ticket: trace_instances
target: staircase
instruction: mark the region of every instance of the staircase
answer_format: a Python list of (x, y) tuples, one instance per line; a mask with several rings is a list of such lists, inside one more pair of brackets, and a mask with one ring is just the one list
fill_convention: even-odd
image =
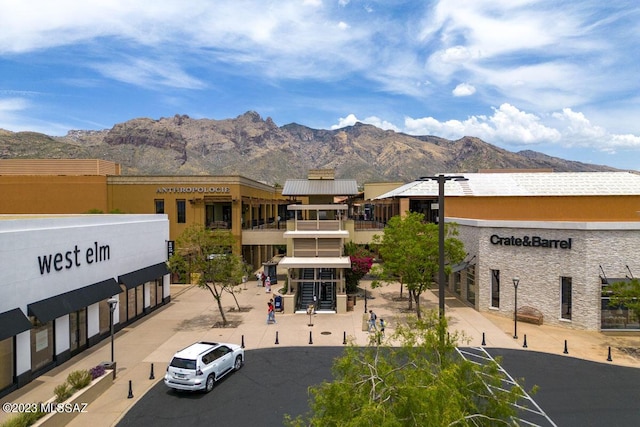
[[(335, 310), (335, 298), (333, 282), (320, 282), (320, 294), (319, 303), (317, 309), (320, 310)], [(321, 280), (334, 280), (334, 275), (332, 270), (321, 270), (320, 277)]]
[(314, 269), (310, 268), (302, 269), (302, 280), (310, 280), (308, 281), (302, 282), (300, 290), (299, 305), (298, 304), (299, 309), (306, 310), (307, 306), (314, 303), (314, 281)]

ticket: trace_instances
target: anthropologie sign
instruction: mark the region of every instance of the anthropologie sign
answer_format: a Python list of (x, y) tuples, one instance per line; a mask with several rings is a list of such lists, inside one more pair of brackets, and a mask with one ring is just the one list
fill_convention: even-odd
[(222, 187), (212, 186), (208, 187), (192, 186), (186, 186), (184, 187), (161, 187), (157, 188), (156, 193), (230, 193), (230, 187)]
[(505, 237), (494, 234), (490, 238), (490, 242), (495, 245), (506, 246), (529, 247), (536, 247), (556, 249), (571, 249), (572, 243), (572, 238), (564, 239), (546, 239), (539, 236), (527, 236), (519, 237), (511, 236)]

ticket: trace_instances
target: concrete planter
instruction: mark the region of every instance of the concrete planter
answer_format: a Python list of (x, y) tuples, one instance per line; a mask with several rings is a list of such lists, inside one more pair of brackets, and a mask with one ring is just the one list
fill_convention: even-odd
[(50, 399), (43, 405), (49, 405), (53, 408), (58, 408), (50, 412), (42, 418), (37, 421), (33, 426), (56, 427), (61, 427), (65, 426), (83, 410), (88, 411), (91, 403), (106, 390), (110, 387), (113, 382), (114, 376), (112, 370), (106, 370), (104, 375), (95, 379), (86, 387), (77, 391), (68, 399), (64, 403), (56, 405), (54, 397)]

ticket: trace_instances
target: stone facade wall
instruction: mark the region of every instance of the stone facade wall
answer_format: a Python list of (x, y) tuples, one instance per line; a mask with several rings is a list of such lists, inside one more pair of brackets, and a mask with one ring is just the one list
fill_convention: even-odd
[[(460, 238), (465, 244), (469, 259), (475, 255), (476, 309), (482, 311), (493, 311), (508, 316), (513, 316), (515, 293), (512, 278), (519, 277), (518, 298), (518, 307), (530, 306), (542, 311), (545, 323), (578, 329), (600, 330), (601, 297), (601, 279), (603, 270), (608, 278), (629, 276), (628, 268), (640, 277), (640, 224), (622, 223), (613, 223), (609, 225), (589, 223), (539, 223), (523, 222), (471, 221), (463, 220), (459, 224)], [(572, 301), (571, 320), (563, 319), (561, 315), (561, 277), (572, 277)], [(500, 270), (500, 308), (491, 307), (491, 270)], [(534, 236), (549, 240), (558, 240), (557, 247), (536, 247), (524, 244), (525, 238)], [(498, 236), (509, 240), (510, 245), (492, 243), (492, 236)], [(461, 299), (467, 301), (464, 270), (461, 275), (462, 285)], [(453, 288), (452, 279), (448, 290)], [(565, 248), (561, 248), (563, 240)]]

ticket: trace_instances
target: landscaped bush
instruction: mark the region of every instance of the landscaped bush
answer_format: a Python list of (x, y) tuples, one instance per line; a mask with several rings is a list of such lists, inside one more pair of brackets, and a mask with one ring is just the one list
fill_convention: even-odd
[(98, 365), (92, 368), (91, 368), (89, 372), (90, 372), (92, 380), (94, 380), (104, 375), (106, 371), (103, 365)]
[(78, 370), (70, 373), (67, 378), (67, 383), (75, 390), (79, 390), (87, 386), (91, 383), (92, 379), (91, 373), (87, 370)]
[(56, 397), (56, 402), (60, 402), (59, 403), (63, 402), (73, 395), (74, 391), (73, 387), (72, 387), (66, 382), (59, 385), (54, 388), (54, 393)]
[(3, 427), (27, 427), (37, 423), (35, 422), (47, 414), (38, 410), (37, 412), (22, 412), (15, 416), (5, 421), (0, 425)]

